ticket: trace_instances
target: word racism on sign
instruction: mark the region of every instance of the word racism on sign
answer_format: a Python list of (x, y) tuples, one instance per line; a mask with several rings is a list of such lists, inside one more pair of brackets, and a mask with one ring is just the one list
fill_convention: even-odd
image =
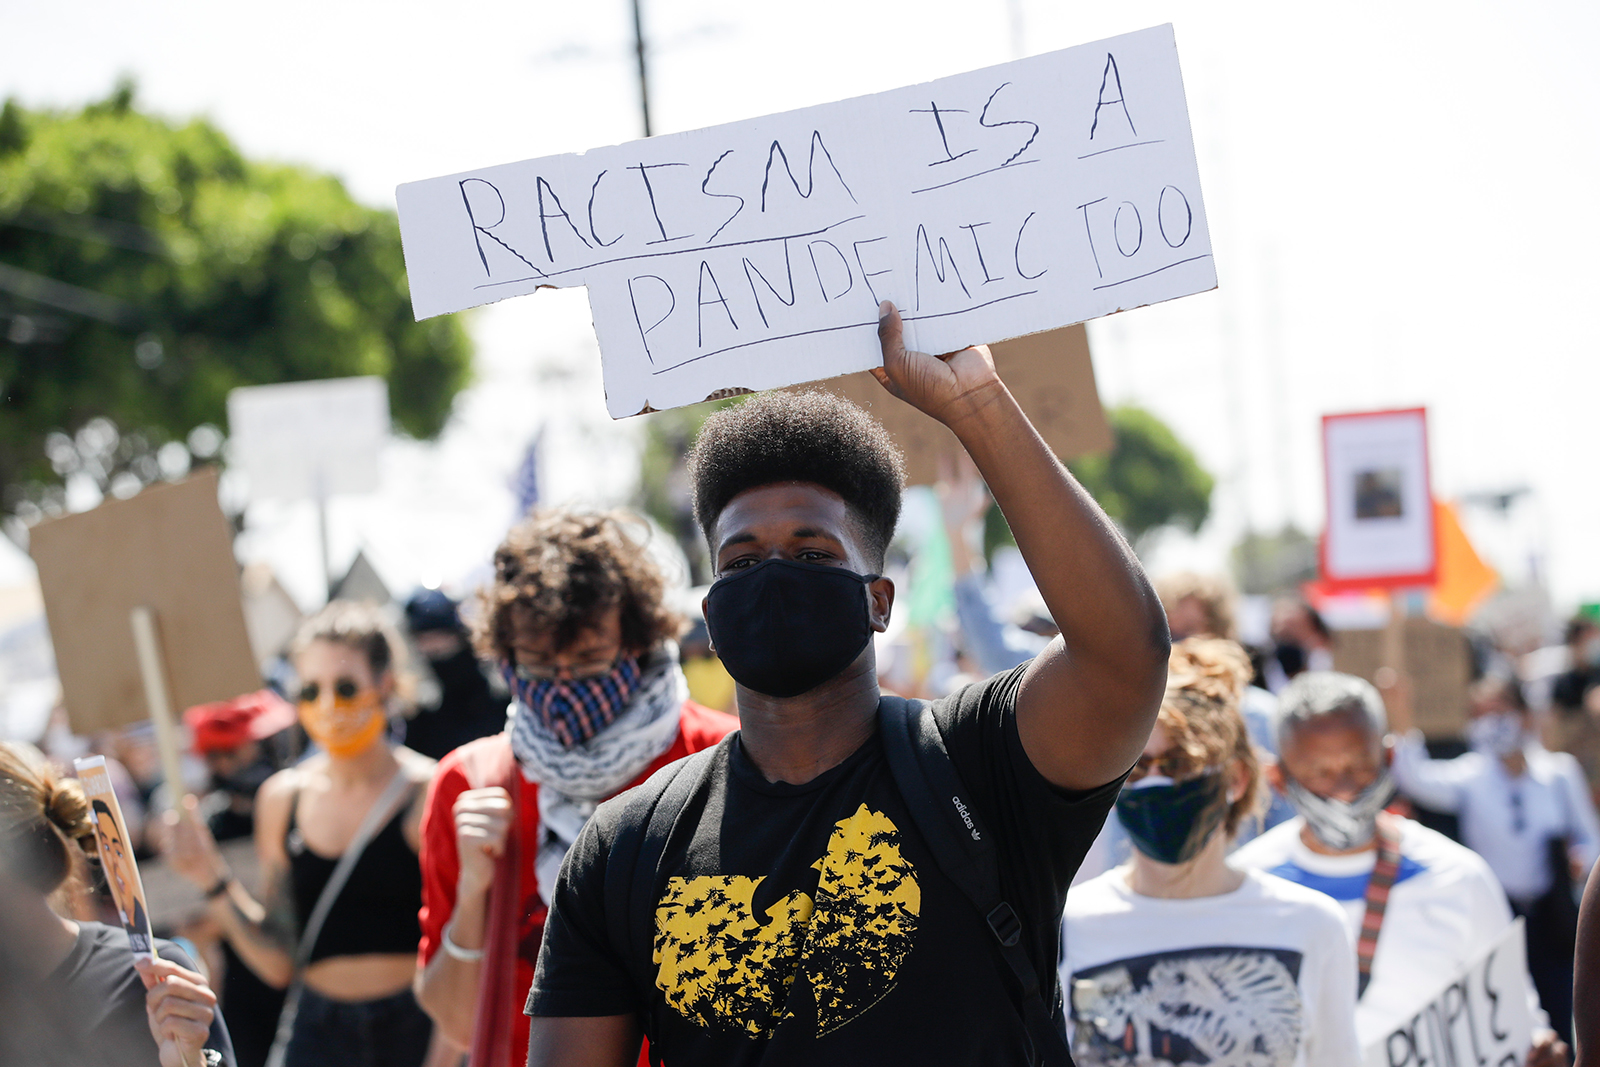
[(397, 197), (414, 312), (419, 319), (553, 286), (586, 285), (603, 358), (608, 408), (614, 417), (697, 402), (718, 394), (822, 379), (881, 365), (875, 330), (879, 300), (892, 299), (906, 318), (908, 347), (933, 353), (1057, 328), (1116, 311), (1215, 288), (1215, 275), (1172, 28), (1163, 26), (895, 91), (721, 126), (401, 185)]
[(1362, 1067), (1521, 1067), (1531, 1046), (1532, 1020), (1529, 1006), (1523, 921), (1517, 918), (1491, 948), (1419, 1006), (1412, 1015), (1364, 1051)]

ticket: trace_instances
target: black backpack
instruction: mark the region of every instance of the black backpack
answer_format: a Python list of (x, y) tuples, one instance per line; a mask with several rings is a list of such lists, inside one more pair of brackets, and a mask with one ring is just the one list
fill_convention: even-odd
[[(879, 700), (879, 727), (892, 777), (940, 869), (968, 898), (993, 932), (995, 947), (1017, 980), (1019, 1004), (1030, 1046), (1030, 1062), (1041, 1067), (1072, 1067), (1060, 1012), (1059, 986), (1053, 985), (1054, 1012), (1045, 1003), (1037, 972), (1024, 950), (1022, 921), (1001, 895), (998, 861), (992, 839), (979, 821), (927, 702), (886, 696)], [(659, 770), (629, 797), (618, 837), (607, 859), (605, 883), (607, 927), (613, 947), (645, 989), (654, 987), (654, 975), (647, 972), (654, 945), (653, 918), (660, 887), (660, 868), (665, 847), (688, 802), (706, 781), (719, 749), (732, 743), (732, 734), (717, 747), (699, 752)], [(646, 1036), (651, 1038), (651, 1063), (660, 1066), (649, 1016), (646, 1012)]]

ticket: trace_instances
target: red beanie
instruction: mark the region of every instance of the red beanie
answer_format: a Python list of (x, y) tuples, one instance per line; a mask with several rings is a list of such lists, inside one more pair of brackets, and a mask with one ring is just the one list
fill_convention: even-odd
[(194, 751), (202, 755), (237, 747), (250, 741), (262, 739), (289, 727), (297, 719), (294, 707), (270, 689), (264, 689), (228, 700), (194, 706), (185, 711), (184, 719), (192, 734)]

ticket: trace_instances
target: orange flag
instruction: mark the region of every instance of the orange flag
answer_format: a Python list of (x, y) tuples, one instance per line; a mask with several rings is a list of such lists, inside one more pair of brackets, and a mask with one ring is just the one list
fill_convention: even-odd
[(1461, 525), (1455, 507), (1445, 502), (1434, 501), (1437, 554), (1437, 580), (1429, 595), (1427, 614), (1438, 621), (1454, 626), (1464, 626), (1477, 607), (1500, 585), (1498, 575), (1476, 552)]

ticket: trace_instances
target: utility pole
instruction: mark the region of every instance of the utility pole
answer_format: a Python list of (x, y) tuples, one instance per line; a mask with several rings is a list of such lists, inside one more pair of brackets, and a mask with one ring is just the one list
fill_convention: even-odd
[(1024, 14), (1021, 0), (1008, 0), (1008, 8), (1011, 50), (1013, 59), (1023, 58), (1025, 54), (1025, 43)]
[(652, 136), (652, 127), (650, 113), (645, 39), (642, 27), (641, 0), (632, 0), (633, 13), (640, 96), (644, 136), (648, 137)]

